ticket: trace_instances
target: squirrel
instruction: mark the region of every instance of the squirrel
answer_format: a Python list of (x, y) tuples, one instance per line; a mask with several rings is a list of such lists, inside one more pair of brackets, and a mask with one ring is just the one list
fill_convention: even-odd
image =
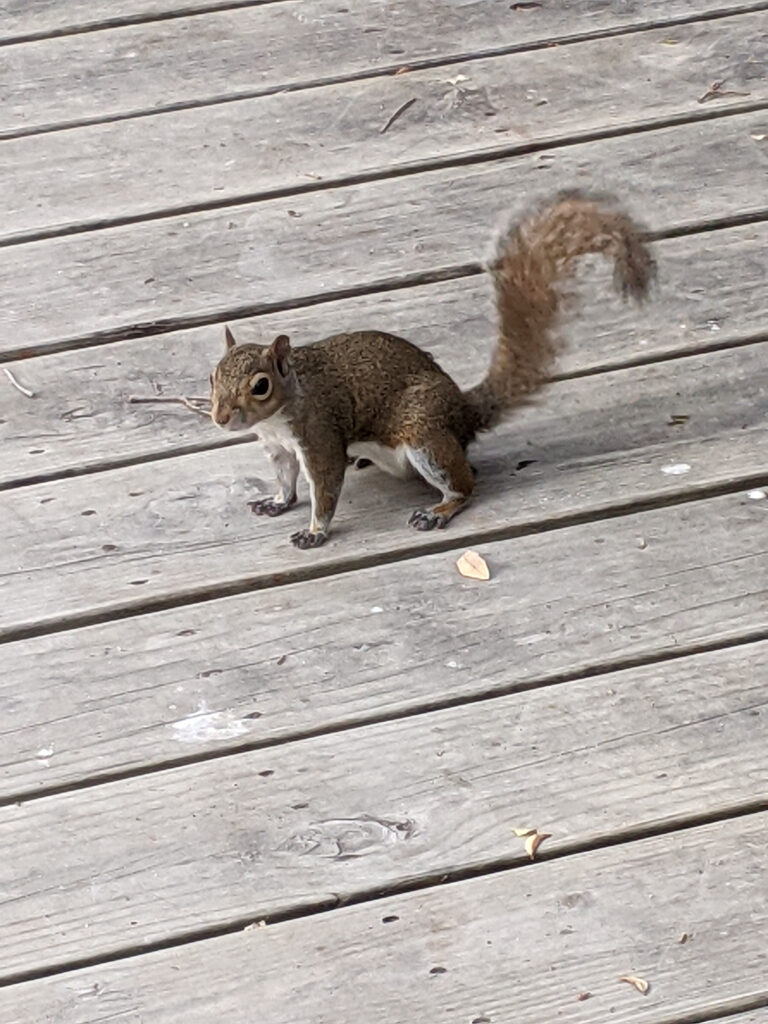
[(431, 355), (402, 338), (374, 330), (343, 333), (294, 349), (283, 333), (269, 345), (237, 344), (229, 327), (225, 328), (226, 352), (211, 376), (211, 420), (222, 428), (240, 430), (256, 427), (276, 471), (278, 490), (273, 497), (248, 502), (254, 514), (276, 516), (287, 512), (297, 501), (296, 483), (300, 468), (308, 480), (311, 500), (311, 524), (290, 537), (300, 550), (319, 546), (326, 540), (349, 462), (359, 457), (398, 477), (417, 474), (443, 495), (436, 507), (415, 509), (407, 522), (418, 531), (444, 527), (470, 501), (475, 476), (466, 456), (467, 446), (545, 386), (557, 352), (553, 334), (560, 298), (555, 286), (573, 273), (578, 256), (599, 252), (614, 259), (616, 285), (625, 298), (644, 299), (656, 271), (642, 233), (630, 218), (610, 200), (570, 191), (530, 213), (504, 233), (488, 269), (494, 286), (498, 318), (498, 335), (486, 375), (479, 383), (463, 392)]

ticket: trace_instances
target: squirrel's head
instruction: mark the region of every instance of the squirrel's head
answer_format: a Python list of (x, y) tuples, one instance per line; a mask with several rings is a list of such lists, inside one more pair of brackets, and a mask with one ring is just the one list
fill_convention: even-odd
[(223, 428), (233, 430), (247, 429), (274, 415), (295, 392), (296, 380), (292, 362), (289, 338), (285, 335), (279, 335), (269, 347), (252, 344), (237, 345), (228, 326), (224, 331), (227, 350), (211, 377), (211, 416), (214, 423)]

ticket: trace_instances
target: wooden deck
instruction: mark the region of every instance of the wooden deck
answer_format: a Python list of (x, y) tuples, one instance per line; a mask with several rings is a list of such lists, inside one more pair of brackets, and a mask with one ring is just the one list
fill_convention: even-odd
[[(154, 0), (8, 0), (0, 6), (0, 132), (4, 209), (0, 235), (0, 386), (0, 736), (0, 1024), (672, 1024), (768, 1024), (768, 3), (715, 0)], [(482, 373), (493, 337), (492, 304), (481, 266), (488, 237), (504, 212), (574, 184), (614, 191), (652, 231), (660, 276), (654, 302), (639, 312), (610, 297), (605, 267), (585, 264), (558, 374), (543, 399), (476, 447), (477, 501), (443, 533), (415, 534), (404, 522), (426, 491), (369, 472), (350, 473), (330, 543), (310, 553), (290, 547), (291, 520), (254, 520), (245, 501), (270, 487), (263, 453), (176, 405), (129, 405), (129, 395), (203, 395), (229, 321), (245, 340), (288, 330), (295, 344), (355, 326), (395, 330), (429, 349), (466, 385)], [(492, 567), (488, 584), (460, 578), (454, 562), (470, 546)], [(515, 828), (549, 833), (532, 863)], [(646, 995), (618, 979), (629, 974), (648, 981)]]

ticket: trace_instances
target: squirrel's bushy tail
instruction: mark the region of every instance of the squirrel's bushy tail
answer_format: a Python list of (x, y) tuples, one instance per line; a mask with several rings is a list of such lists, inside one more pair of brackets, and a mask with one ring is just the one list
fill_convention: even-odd
[(556, 286), (572, 274), (578, 257), (588, 253), (602, 253), (613, 259), (615, 284), (623, 295), (641, 299), (647, 294), (656, 267), (640, 232), (629, 217), (608, 200), (569, 192), (525, 219), (502, 236), (498, 252), (488, 267), (494, 283), (499, 322), (498, 338), (487, 374), (482, 382), (464, 394), (476, 413), (478, 431), (493, 427), (500, 419), (546, 383), (556, 354), (556, 344), (552, 334), (561, 297)]

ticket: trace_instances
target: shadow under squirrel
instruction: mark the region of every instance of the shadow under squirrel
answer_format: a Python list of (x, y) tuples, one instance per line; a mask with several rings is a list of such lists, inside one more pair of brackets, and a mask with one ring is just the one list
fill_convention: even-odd
[(326, 541), (350, 457), (367, 459), (396, 477), (417, 473), (443, 495), (435, 508), (414, 510), (407, 522), (418, 530), (442, 529), (468, 502), (473, 490), (473, 471), (466, 459), (466, 447), (546, 384), (557, 350), (552, 334), (560, 298), (556, 285), (573, 273), (578, 256), (599, 252), (614, 260), (616, 285), (622, 294), (639, 300), (646, 296), (656, 267), (640, 232), (628, 216), (607, 200), (569, 192), (525, 217), (503, 235), (489, 269), (494, 284), (499, 326), (488, 372), (479, 384), (463, 392), (428, 353), (401, 338), (378, 331), (343, 333), (293, 350), (287, 336), (279, 335), (271, 345), (237, 344), (228, 327), (225, 332), (227, 350), (211, 377), (213, 421), (223, 429), (256, 429), (276, 470), (278, 489), (275, 496), (248, 503), (256, 514), (274, 516), (287, 512), (296, 501), (296, 483), (300, 467), (310, 484), (311, 524), (290, 538), (298, 548), (316, 547)]

